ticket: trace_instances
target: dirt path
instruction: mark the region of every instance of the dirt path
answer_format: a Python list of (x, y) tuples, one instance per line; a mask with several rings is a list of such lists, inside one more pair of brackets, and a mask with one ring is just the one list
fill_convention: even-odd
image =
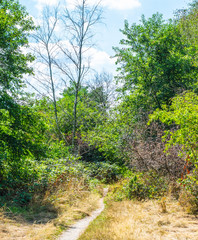
[[(80, 220), (73, 225), (58, 238), (58, 240), (77, 240), (80, 236), (86, 229), (89, 225), (96, 217), (100, 215), (100, 214), (104, 209), (105, 206), (104, 205), (103, 198), (101, 198), (99, 203), (100, 205), (100, 207), (96, 210), (89, 216), (84, 218), (85, 219)], [(108, 190), (108, 188), (104, 188), (104, 197), (107, 194)]]

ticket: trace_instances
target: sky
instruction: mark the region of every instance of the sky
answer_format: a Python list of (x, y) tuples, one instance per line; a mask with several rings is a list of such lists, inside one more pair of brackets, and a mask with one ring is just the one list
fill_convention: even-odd
[[(96, 31), (97, 33), (94, 41), (98, 42), (95, 48), (96, 49), (92, 49), (92, 67), (96, 69), (99, 72), (106, 71), (110, 73), (115, 74), (115, 61), (112, 57), (114, 54), (112, 47), (116, 47), (119, 46), (119, 42), (123, 37), (120, 31), (124, 26), (124, 19), (128, 20), (129, 24), (131, 24), (135, 22), (138, 23), (143, 13), (147, 17), (145, 18), (151, 17), (154, 13), (158, 12), (163, 14), (165, 20), (174, 17), (174, 12), (178, 9), (187, 8), (191, 0), (102, 0), (101, 4), (103, 8), (103, 23), (97, 26)], [(56, 6), (60, 0), (19, 0), (20, 3), (25, 6), (29, 14), (35, 18), (39, 18), (41, 14), (42, 10), (45, 5)], [(72, 4), (75, 0), (64, 0), (67, 7), (70, 8)], [(98, 0), (87, 0), (91, 3)]]

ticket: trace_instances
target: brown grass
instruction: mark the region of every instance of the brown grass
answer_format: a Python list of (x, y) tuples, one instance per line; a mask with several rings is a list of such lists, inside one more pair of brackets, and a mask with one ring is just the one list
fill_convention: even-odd
[(154, 200), (156, 201), (138, 202), (131, 201), (115, 202), (111, 203), (106, 209), (103, 214), (96, 219), (89, 227), (85, 233), (81, 236), (79, 240), (188, 240), (198, 240), (198, 219), (192, 215), (188, 215), (176, 201), (170, 200), (163, 201), (163, 204), (166, 204), (166, 212), (164, 213), (164, 208), (160, 201)]
[(99, 195), (89, 192), (87, 188), (84, 183), (76, 179), (71, 179), (71, 181), (65, 185), (66, 184), (60, 184), (54, 188), (49, 189), (42, 198), (38, 194), (35, 198), (33, 202), (30, 207), (31, 209), (24, 213), (13, 214), (8, 208), (0, 209), (0, 239), (3, 240), (34, 240), (57, 239), (58, 235), (76, 220), (88, 215), (99, 206), (97, 206)]

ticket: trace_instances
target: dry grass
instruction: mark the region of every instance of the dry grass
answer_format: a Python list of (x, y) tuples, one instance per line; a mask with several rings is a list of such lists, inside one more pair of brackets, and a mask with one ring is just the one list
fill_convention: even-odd
[(25, 212), (24, 214), (14, 214), (6, 208), (0, 210), (0, 239), (3, 240), (34, 240), (57, 239), (57, 235), (58, 235), (76, 220), (88, 215), (99, 206), (97, 206), (99, 195), (95, 194), (89, 192), (82, 181), (76, 180), (72, 179), (71, 181), (64, 186), (64, 184), (60, 184), (57, 188), (49, 189), (41, 201), (40, 196), (36, 196), (29, 212)]
[(156, 201), (138, 202), (128, 201), (118, 202), (114, 202), (109, 205), (101, 216), (100, 216), (91, 224), (86, 232), (81, 236), (79, 240), (198, 240), (198, 219), (192, 215), (188, 215), (176, 201), (170, 200), (163, 201), (163, 204), (166, 204), (166, 211), (164, 214), (164, 207), (159, 201), (155, 200)]

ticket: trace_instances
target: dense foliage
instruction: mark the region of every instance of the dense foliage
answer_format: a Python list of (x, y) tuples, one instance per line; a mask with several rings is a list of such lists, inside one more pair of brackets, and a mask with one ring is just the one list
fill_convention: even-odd
[(195, 67), (192, 60), (196, 54), (187, 50), (191, 46), (183, 43), (180, 30), (174, 21), (165, 22), (160, 14), (155, 14), (147, 20), (143, 15), (140, 24), (133, 24), (131, 27), (127, 21), (125, 21), (125, 28), (121, 32), (124, 34), (125, 38), (120, 41), (124, 48), (114, 48), (116, 52), (117, 62), (120, 65), (118, 69), (120, 74), (117, 80), (123, 82), (122, 90), (128, 90), (132, 93), (137, 94), (138, 98), (142, 97), (146, 103), (148, 108), (150, 106), (154, 108), (161, 108), (164, 103), (168, 104), (173, 96), (178, 93), (188, 89), (192, 89), (196, 82)]
[(167, 139), (166, 150), (168, 150), (171, 146), (176, 145), (182, 145), (181, 151), (183, 155), (189, 155), (191, 163), (197, 163), (198, 155), (198, 148), (197, 144), (198, 140), (198, 96), (194, 93), (189, 92), (182, 95), (176, 96), (172, 101), (170, 108), (164, 107), (164, 110), (157, 110), (151, 115), (151, 119), (150, 121), (154, 119), (158, 119), (165, 123), (169, 125), (174, 123), (179, 127), (173, 132), (167, 130), (164, 139)]
[[(87, 134), (89, 140), (92, 145), (97, 145), (99, 150), (104, 153), (107, 158), (116, 161), (126, 161), (134, 168), (145, 170), (153, 169), (174, 176), (179, 176), (183, 165), (182, 158), (178, 157), (178, 151), (180, 151), (180, 144), (175, 143), (173, 148), (170, 149), (168, 157), (164, 152), (165, 145), (161, 140), (165, 130), (175, 131), (176, 126), (173, 120), (169, 127), (166, 122), (160, 123), (153, 123), (148, 126), (149, 114), (156, 109), (162, 109), (164, 105), (171, 106), (172, 98), (186, 90), (196, 90), (197, 86), (197, 68), (194, 62), (196, 50), (196, 46), (189, 42), (184, 42), (183, 35), (180, 26), (180, 22), (171, 20), (166, 23), (160, 14), (154, 14), (151, 18), (147, 19), (143, 16), (140, 23), (129, 26), (129, 22), (125, 21), (125, 29), (120, 31), (126, 36), (120, 43), (125, 48), (114, 48), (117, 58), (118, 72), (117, 81), (119, 85), (120, 96), (119, 101), (121, 102), (116, 108), (111, 111), (109, 119), (102, 126), (98, 126)], [(176, 98), (175, 105), (177, 104), (180, 98)]]
[(27, 12), (17, 1), (1, 1), (0, 10), (0, 32), (1, 36), (0, 41), (0, 152), (0, 169), (1, 189), (1, 193), (5, 191), (4, 186), (8, 184), (9, 181), (13, 183), (8, 187), (14, 187), (15, 183), (12, 178), (23, 178), (23, 171), (18, 171), (25, 160), (25, 157), (34, 156), (38, 159), (45, 155), (45, 148), (43, 142), (43, 133), (45, 130), (45, 125), (40, 118), (39, 113), (34, 111), (26, 102), (22, 87), (24, 85), (23, 74), (30, 74), (33, 70), (27, 65), (34, 59), (32, 55), (23, 53), (22, 47), (27, 47), (29, 32), (34, 29), (33, 21), (29, 18)]
[(34, 29), (33, 21), (29, 18), (27, 13), (23, 7), (17, 2), (13, 0), (10, 1), (6, 0), (2, 0), (0, 6), (0, 32), (1, 36), (0, 41), (0, 85), (1, 95), (9, 92), (13, 94), (17, 92), (21, 87), (24, 82), (22, 78), (24, 73), (31, 73), (32, 69), (28, 67), (28, 62), (32, 62), (34, 58), (29, 54), (24, 54), (22, 51), (22, 47), (26, 47), (28, 43), (28, 32)]

